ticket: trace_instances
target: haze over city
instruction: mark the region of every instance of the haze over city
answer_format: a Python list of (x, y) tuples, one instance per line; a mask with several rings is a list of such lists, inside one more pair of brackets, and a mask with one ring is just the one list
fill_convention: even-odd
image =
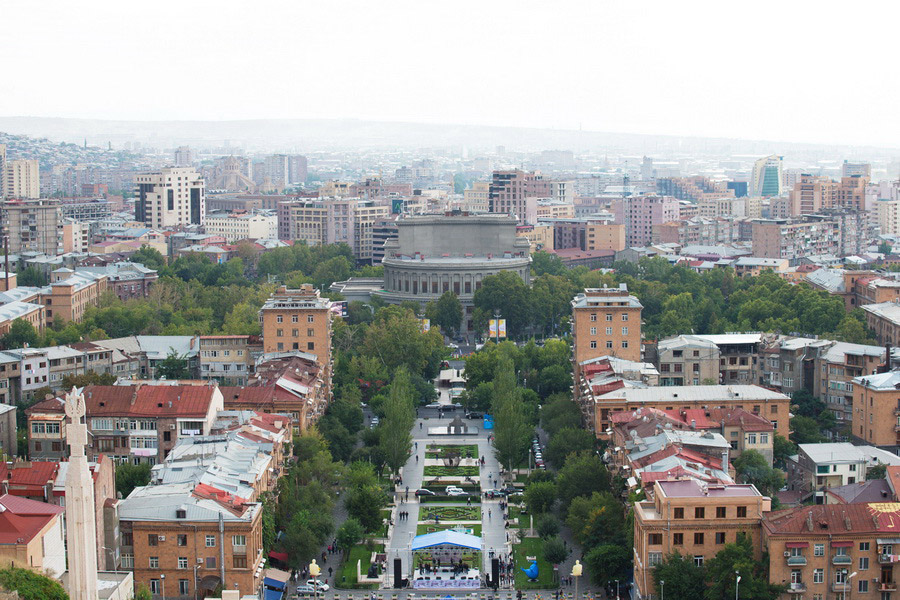
[(899, 600), (900, 541), (900, 122), (897, 118), (897, 2), (520, 2), (96, 1), (0, 2), (0, 600), (679, 600)]

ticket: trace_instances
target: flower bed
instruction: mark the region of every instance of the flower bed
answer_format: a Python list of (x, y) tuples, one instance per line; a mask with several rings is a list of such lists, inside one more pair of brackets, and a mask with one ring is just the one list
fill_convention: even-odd
[(479, 472), (479, 467), (475, 466), (463, 466), (451, 467), (434, 465), (424, 466), (424, 476), (429, 477), (463, 477), (467, 476), (474, 477), (478, 476)]
[(458, 451), (460, 458), (478, 458), (478, 449), (477, 445), (444, 445), (430, 444), (426, 450), (425, 458), (432, 459), (441, 458), (442, 453), (446, 451)]
[(479, 504), (474, 506), (453, 506), (431, 507), (420, 509), (419, 521), (432, 520), (437, 518), (441, 521), (481, 521), (481, 508)]

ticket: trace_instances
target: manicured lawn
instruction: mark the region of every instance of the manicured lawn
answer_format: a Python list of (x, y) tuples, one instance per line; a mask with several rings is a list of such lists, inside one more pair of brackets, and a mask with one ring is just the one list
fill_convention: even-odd
[(419, 498), (420, 504), (444, 504), (465, 505), (465, 501), (461, 502), (459, 497), (440, 496), (423, 496)]
[(417, 526), (417, 530), (416, 535), (421, 535), (438, 531), (459, 527), (461, 527), (472, 530), (470, 535), (481, 536), (482, 528), (481, 524), (454, 525), (441, 523), (436, 525), (434, 524), (419, 523)]
[[(552, 566), (542, 558), (542, 541), (538, 538), (525, 538), (521, 543), (513, 545), (513, 552), (515, 563), (515, 583), (516, 589), (554, 589), (558, 587), (558, 583), (554, 581)], [(530, 567), (531, 562), (526, 559), (527, 556), (533, 556), (537, 558), (539, 572), (537, 581), (532, 583), (521, 569)]]
[(462, 466), (452, 467), (431, 465), (424, 467), (424, 476), (429, 477), (451, 477), (478, 476), (479, 472), (479, 468), (476, 466)]
[(378, 537), (386, 538), (388, 534), (389, 527), (388, 522), (391, 516), (391, 511), (388, 509), (381, 509), (381, 515), (383, 520), (383, 524), (376, 532)]
[(430, 520), (436, 516), (441, 521), (447, 520), (454, 521), (481, 521), (481, 508), (479, 504), (472, 506), (439, 506), (424, 508), (420, 509), (419, 521)]
[[(357, 561), (361, 561), (361, 573), (365, 576), (370, 565), (370, 560), (372, 552), (363, 544), (352, 547), (348, 557), (341, 565), (336, 574), (337, 576), (335, 580), (336, 587), (347, 589), (377, 589), (378, 586), (374, 584), (361, 584), (357, 583), (356, 570)], [(375, 552), (384, 552), (385, 545), (381, 544), (375, 544)]]
[(442, 452), (446, 450), (455, 450), (459, 452), (461, 458), (478, 458), (478, 449), (476, 445), (437, 445), (431, 444), (427, 448), (425, 457), (431, 459), (441, 458)]
[(509, 506), (508, 511), (510, 520), (518, 518), (522, 515), (522, 508), (518, 506)]

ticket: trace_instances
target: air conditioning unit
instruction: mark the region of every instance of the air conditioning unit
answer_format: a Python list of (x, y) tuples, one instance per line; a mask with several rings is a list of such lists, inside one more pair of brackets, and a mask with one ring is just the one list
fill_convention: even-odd
[(162, 535), (159, 535), (158, 537), (158, 541), (160, 542), (164, 542), (166, 538)]
[(203, 558), (197, 558), (197, 562), (198, 564), (202, 564), (203, 562)]
[(880, 582), (879, 577), (878, 579), (877, 577), (872, 579), (873, 583), (878, 583)]
[(784, 557), (790, 557), (790, 553), (789, 551), (785, 551), (784, 553)]
[(175, 430), (176, 428), (176, 424), (170, 424), (169, 427), (170, 430)]

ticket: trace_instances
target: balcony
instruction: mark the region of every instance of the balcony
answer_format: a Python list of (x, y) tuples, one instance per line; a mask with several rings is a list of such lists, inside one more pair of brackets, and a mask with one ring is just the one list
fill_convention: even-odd
[(831, 590), (834, 592), (846, 592), (850, 591), (851, 586), (849, 582), (845, 582), (841, 583), (831, 583)]
[(237, 545), (233, 545), (232, 548), (233, 554), (238, 555), (246, 555), (247, 553), (247, 546), (245, 545), (241, 546)]
[(787, 557), (787, 566), (803, 566), (807, 565), (807, 560), (805, 556), (799, 555), (795, 555)]
[(852, 565), (852, 559), (850, 555), (834, 555), (831, 562), (835, 565)]
[(892, 559), (893, 555), (889, 554), (880, 554), (878, 558), (878, 559), (879, 564), (893, 564), (894, 562), (893, 557)]
[(791, 582), (789, 585), (789, 593), (802, 593), (806, 591), (806, 587), (805, 583), (801, 582)]
[(898, 587), (896, 582), (882, 582), (878, 588), (880, 592), (893, 592), (897, 591)]

